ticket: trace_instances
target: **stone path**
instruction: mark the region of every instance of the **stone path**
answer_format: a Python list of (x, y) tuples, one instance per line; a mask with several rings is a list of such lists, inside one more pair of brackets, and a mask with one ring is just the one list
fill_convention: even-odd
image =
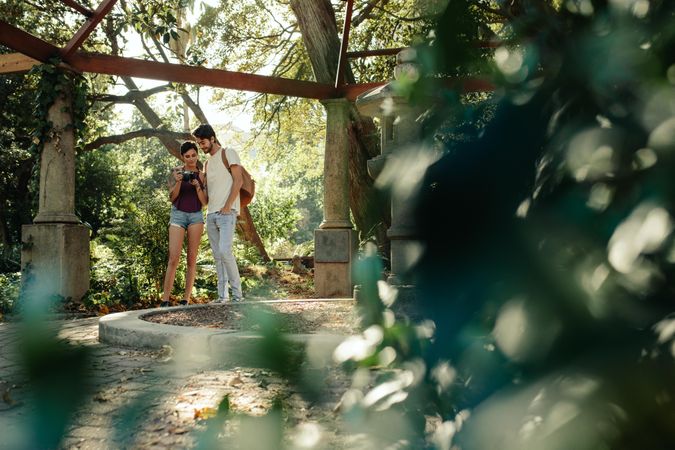
[[(334, 408), (346, 386), (345, 377), (335, 370), (317, 373), (326, 387), (319, 401), (309, 403), (286, 383), (268, 371), (254, 368), (224, 368), (206, 356), (176, 357), (169, 348), (154, 350), (142, 350), (105, 345), (98, 342), (98, 317), (65, 321), (49, 322), (60, 340), (88, 350), (85, 371), (90, 390), (67, 424), (60, 448), (69, 449), (100, 449), (135, 448), (144, 449), (211, 448), (271, 449), (279, 448), (279, 434), (272, 431), (281, 423), (285, 426), (284, 441), (299, 439), (294, 448), (343, 448), (343, 438)], [(62, 404), (51, 405), (54, 410), (36, 404), (31, 395), (35, 387), (28, 380), (17, 349), (24, 336), (19, 324), (0, 322), (0, 449), (34, 448), (36, 440), (55, 420), (38, 421), (51, 411), (55, 417), (66, 417), (67, 408)], [(216, 408), (227, 394), (232, 411), (225, 422), (214, 417)], [(63, 373), (70, 377), (69, 369), (56, 366), (45, 376), (56, 378), (49, 386), (59, 393), (58, 374)], [(280, 414), (268, 414), (275, 400), (282, 402)], [(320, 439), (319, 446), (308, 447), (312, 439)]]

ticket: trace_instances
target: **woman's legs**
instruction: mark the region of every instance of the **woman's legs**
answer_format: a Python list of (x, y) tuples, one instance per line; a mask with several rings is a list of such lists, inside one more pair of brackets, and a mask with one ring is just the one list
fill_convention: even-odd
[(196, 263), (200, 242), (204, 227), (204, 223), (195, 223), (188, 226), (187, 265), (185, 289), (183, 299), (190, 301), (196, 273)]
[(168, 301), (172, 290), (176, 271), (179, 261), (183, 243), (185, 233), (185, 229), (179, 226), (173, 225), (169, 225), (169, 254), (167, 268), (164, 281), (162, 301)]

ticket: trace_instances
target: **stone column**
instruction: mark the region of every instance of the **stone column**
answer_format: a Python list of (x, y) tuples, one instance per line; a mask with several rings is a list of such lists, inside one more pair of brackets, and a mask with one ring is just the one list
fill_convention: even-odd
[[(405, 98), (397, 94), (390, 83), (361, 94), (356, 101), (356, 106), (362, 114), (377, 118), (380, 124), (382, 154), (368, 161), (369, 174), (375, 179), (379, 176), (386, 164), (404, 156), (409, 146), (419, 140), (421, 131), (417, 118), (422, 111), (419, 107), (411, 106)], [(408, 199), (393, 194), (391, 198), (391, 225), (387, 233), (391, 243), (390, 257), (391, 271), (387, 281), (399, 289), (399, 299), (407, 300), (412, 297), (412, 286), (407, 286), (399, 276), (407, 271), (417, 248), (411, 210), (413, 206)], [(416, 75), (415, 53), (414, 49), (405, 49), (397, 55), (397, 65), (395, 69), (395, 79), (405, 76), (410, 77)]]
[(89, 287), (89, 229), (82, 224), (74, 212), (75, 164), (74, 132), (72, 128), (71, 97), (68, 92), (63, 92), (49, 109), (47, 120), (52, 123), (52, 136), (44, 145), (41, 156), (40, 170), (39, 210), (32, 225), (23, 225), (22, 230), (22, 282), (30, 303), (36, 297), (45, 298), (55, 295), (79, 301)]
[(352, 286), (351, 267), (355, 246), (355, 239), (349, 213), (349, 108), (349, 102), (345, 99), (331, 99), (322, 101), (327, 113), (324, 164), (324, 217), (319, 229), (315, 230), (315, 262), (314, 273), (316, 294), (321, 297), (352, 297)]
[(320, 229), (341, 228), (351, 228), (349, 201), (349, 137), (348, 133), (349, 125), (349, 102), (345, 99), (322, 100), (327, 112), (324, 165), (324, 219), (320, 225)]

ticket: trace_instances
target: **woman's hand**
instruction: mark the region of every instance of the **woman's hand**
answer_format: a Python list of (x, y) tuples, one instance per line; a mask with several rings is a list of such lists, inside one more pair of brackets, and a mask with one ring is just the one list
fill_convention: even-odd
[(175, 181), (177, 182), (181, 182), (183, 178), (182, 172), (177, 169), (174, 169), (173, 173)]

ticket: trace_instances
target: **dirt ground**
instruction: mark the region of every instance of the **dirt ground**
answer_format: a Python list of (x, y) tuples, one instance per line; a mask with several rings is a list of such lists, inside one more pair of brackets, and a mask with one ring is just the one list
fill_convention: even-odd
[(321, 331), (348, 335), (356, 332), (358, 321), (354, 301), (332, 301), (310, 300), (304, 301), (255, 302), (237, 304), (216, 304), (199, 307), (170, 310), (141, 317), (145, 320), (157, 323), (185, 326), (224, 329), (236, 331), (242, 331), (247, 330), (254, 331), (258, 328), (261, 317), (272, 314), (279, 322), (281, 332), (297, 334), (314, 333)]

